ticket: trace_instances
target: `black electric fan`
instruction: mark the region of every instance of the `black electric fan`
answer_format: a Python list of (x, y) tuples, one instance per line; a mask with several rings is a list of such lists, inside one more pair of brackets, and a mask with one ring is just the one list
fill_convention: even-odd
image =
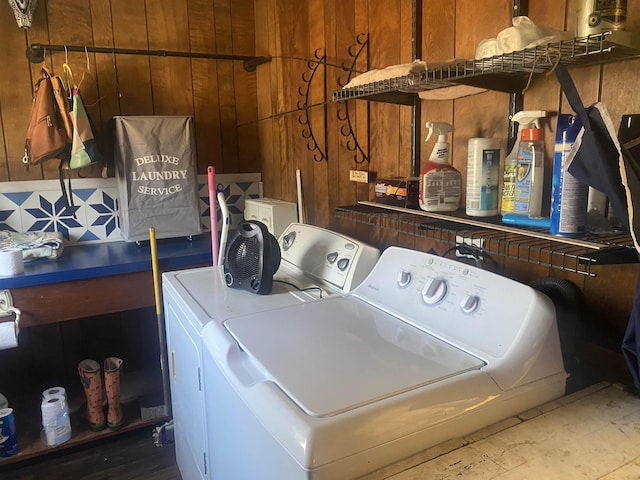
[(281, 257), (280, 247), (277, 240), (268, 230), (264, 223), (252, 220), (247, 220), (240, 223), (228, 241), (224, 257), (224, 270), (226, 285), (232, 288), (244, 289), (256, 294), (268, 294), (272, 291), (273, 277), (280, 265)]

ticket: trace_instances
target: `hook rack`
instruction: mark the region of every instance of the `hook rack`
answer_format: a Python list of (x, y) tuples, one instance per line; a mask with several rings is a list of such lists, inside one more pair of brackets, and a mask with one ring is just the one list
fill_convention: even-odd
[(248, 72), (254, 72), (257, 66), (271, 61), (271, 56), (253, 56), (222, 54), (157, 50), (150, 50), (84, 46), (55, 45), (47, 44), (32, 44), (27, 48), (26, 55), (29, 60), (33, 63), (40, 63), (44, 61), (46, 50), (55, 51), (87, 52), (96, 53), (140, 55), (172, 57), (199, 58), (243, 61), (243, 67)]

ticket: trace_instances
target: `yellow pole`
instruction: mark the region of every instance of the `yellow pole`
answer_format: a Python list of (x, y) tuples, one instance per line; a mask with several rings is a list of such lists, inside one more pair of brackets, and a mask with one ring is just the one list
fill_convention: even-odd
[(153, 278), (154, 292), (156, 311), (157, 315), (161, 315), (162, 312), (161, 307), (160, 284), (159, 277), (158, 261), (157, 256), (157, 245), (156, 241), (155, 230), (152, 226), (149, 230), (151, 253), (152, 266)]
[(152, 226), (149, 230), (154, 291), (155, 302), (157, 317), (157, 325), (160, 353), (160, 363), (162, 380), (164, 407), (164, 412), (166, 416), (170, 415), (169, 379), (168, 375), (165, 327), (162, 315), (160, 281), (160, 274), (158, 266), (157, 247), (155, 230)]

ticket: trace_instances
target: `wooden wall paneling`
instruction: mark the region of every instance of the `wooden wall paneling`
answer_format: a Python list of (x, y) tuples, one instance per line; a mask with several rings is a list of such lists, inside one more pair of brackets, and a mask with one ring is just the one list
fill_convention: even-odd
[(3, 46), (0, 50), (0, 63), (8, 74), (0, 75), (0, 127), (4, 134), (0, 136), (0, 158), (2, 162), (0, 169), (0, 181), (23, 180), (40, 178), (41, 174), (40, 168), (31, 168), (29, 172), (21, 161), (24, 154), (24, 143), (32, 102), (32, 89), (33, 81), (30, 71), (30, 65), (24, 53), (27, 36), (24, 30), (18, 27), (10, 7), (6, 3), (0, 15), (0, 29)]
[[(327, 138), (326, 121), (328, 113), (327, 103), (331, 96), (327, 91), (325, 80), (330, 73), (326, 65), (320, 65), (310, 87), (309, 96), (309, 105), (313, 105), (309, 114), (314, 135), (320, 148), (325, 154), (325, 158), (321, 162), (314, 159), (313, 163), (309, 163), (313, 170), (314, 206), (314, 224), (323, 227), (328, 227), (332, 211), (329, 206), (335, 189), (334, 182), (336, 178), (339, 159), (335, 149), (330, 151)], [(328, 39), (332, 37), (335, 26), (330, 17), (334, 11), (328, 9), (325, 0), (310, 0), (308, 12), (309, 52), (315, 50), (316, 45), (320, 46), (322, 53), (326, 55)], [(295, 171), (290, 173), (295, 180)]]
[[(218, 75), (217, 70), (218, 62), (214, 60), (193, 58), (191, 62), (193, 101), (196, 135), (198, 173), (204, 174), (209, 166), (214, 166), (217, 172), (222, 172), (222, 152), (221, 123), (219, 103)], [(215, 19), (213, 3), (208, 0), (189, 0), (189, 23), (190, 51), (201, 53), (218, 51), (215, 33)]]
[[(370, 130), (371, 160), (373, 168), (381, 177), (407, 175), (411, 158), (400, 158), (400, 109), (409, 107), (377, 102), (370, 102)], [(400, 31), (401, 21), (401, 0), (394, 0), (386, 2), (370, 2), (368, 6), (369, 21), (370, 63), (370, 69), (380, 69), (401, 63), (401, 43), (403, 38)], [(407, 43), (412, 40), (407, 36)]]
[(606, 265), (595, 268), (596, 277), (586, 279), (583, 292), (587, 301), (589, 316), (588, 320), (593, 328), (593, 342), (610, 349), (621, 355), (621, 344), (631, 310), (640, 267), (637, 263), (629, 265)]
[[(221, 120), (222, 146), (222, 172), (229, 173), (237, 170), (238, 153), (239, 149), (237, 129), (237, 114), (235, 104), (236, 89), (233, 63), (226, 61), (219, 61), (217, 69), (218, 75), (219, 103)], [(231, 0), (214, 0), (216, 47), (219, 52), (233, 52), (233, 45), (231, 15)]]
[[(371, 160), (374, 170), (381, 176), (408, 176), (412, 158), (409, 153), (402, 157), (401, 144), (401, 129), (408, 126), (401, 123), (401, 108), (411, 111), (411, 107), (376, 102), (370, 105), (370, 126)], [(397, 0), (390, 2), (370, 2), (368, 7), (369, 19), (371, 69), (378, 69), (402, 63), (402, 42), (411, 43), (410, 32), (401, 32), (402, 18), (402, 0)], [(371, 241), (376, 245), (396, 245), (398, 233), (392, 229), (377, 227)]]
[[(383, 176), (376, 163), (372, 158), (371, 137), (370, 133), (373, 122), (371, 111), (373, 103), (365, 101), (350, 101), (349, 107), (355, 120), (355, 129), (357, 137), (369, 160), (357, 166), (355, 162), (351, 163), (351, 169), (365, 169), (379, 176)], [(352, 76), (369, 71), (372, 67), (372, 40), (369, 17), (370, 0), (355, 0), (355, 11), (354, 26), (356, 35), (362, 34), (367, 36), (362, 38), (367, 42), (366, 49), (358, 59), (355, 66), (357, 73)], [(373, 190), (376, 184), (365, 184), (355, 183), (355, 202), (374, 200)], [(371, 228), (364, 224), (359, 223), (354, 226), (358, 231), (359, 238), (369, 239)]]
[[(107, 54), (90, 54), (91, 76), (96, 85), (96, 98), (86, 97), (85, 107), (92, 122), (92, 128), (96, 142), (107, 163), (112, 164), (114, 141), (114, 137), (112, 133), (110, 120), (120, 113), (120, 101), (118, 80), (115, 65), (115, 56)], [(111, 10), (111, 3), (107, 0), (91, 0), (92, 41), (94, 46), (101, 47), (113, 47), (114, 37)]]
[[(341, 77), (345, 83), (348, 77), (348, 73), (336, 67), (327, 66), (327, 84), (325, 94), (326, 101), (327, 129), (326, 135), (327, 141), (326, 149), (330, 156), (328, 160), (328, 174), (327, 179), (328, 185), (328, 228), (335, 228), (336, 224), (334, 217), (335, 208), (340, 205), (346, 205), (355, 203), (355, 184), (348, 180), (349, 170), (356, 166), (353, 160), (353, 153), (347, 150), (346, 145), (347, 139), (340, 134), (340, 129), (344, 123), (338, 119), (339, 112), (344, 112), (347, 107), (345, 103), (332, 102), (332, 92), (340, 88), (339, 83)], [(325, 47), (327, 62), (339, 66), (343, 61), (349, 64), (348, 52), (349, 46), (355, 43), (355, 1), (342, 2), (334, 0), (329, 0), (325, 3), (324, 16), (326, 28), (325, 41)]]
[[(396, 173), (401, 176), (407, 176), (412, 174), (411, 169), (411, 165), (414, 161), (413, 157), (420, 154), (414, 151), (414, 108), (409, 107), (401, 107), (399, 110), (399, 148), (398, 157), (400, 162)], [(399, 63), (409, 63), (415, 60), (413, 54), (412, 41), (413, 5), (413, 0), (401, 0), (400, 7), (400, 29), (399, 50), (400, 52)], [(423, 139), (418, 138), (415, 143), (420, 149)], [(417, 118), (415, 121), (421, 125), (421, 119)], [(418, 137), (422, 136), (418, 133)]]
[[(241, 61), (234, 61), (234, 78), (236, 85), (235, 97), (237, 117), (237, 124), (239, 144), (239, 156), (236, 163), (236, 168), (231, 172), (260, 172), (259, 152), (257, 140), (258, 132), (256, 121), (257, 115), (257, 93), (256, 72), (246, 72)], [(255, 49), (254, 19), (255, 15), (253, 0), (232, 1), (231, 8), (233, 54), (254, 55)]]
[[(116, 73), (119, 88), (121, 115), (146, 115), (153, 114), (153, 107), (152, 88), (149, 57), (133, 55), (115, 54)], [(113, 25), (114, 47), (119, 48), (148, 49), (148, 28), (146, 20), (146, 11), (144, 2), (131, 2), (127, 0), (111, 0), (111, 6)]]
[[(355, 120), (355, 129), (358, 140), (368, 157), (367, 161), (361, 165), (351, 164), (353, 169), (366, 169), (377, 174), (378, 176), (382, 176), (383, 172), (376, 170), (376, 164), (372, 159), (372, 155), (370, 131), (372, 125), (371, 118), (371, 103), (364, 101), (351, 101), (349, 107), (352, 112), (352, 116)], [(369, 0), (355, 0), (355, 17), (354, 22), (356, 35), (362, 34), (366, 35), (367, 46), (365, 51), (359, 58), (356, 64), (356, 70), (362, 73), (369, 70), (372, 63), (371, 53), (372, 51), (370, 25), (369, 22)], [(374, 185), (366, 185), (357, 183), (355, 189), (356, 201), (369, 200), (373, 200), (373, 193)]]
[(283, 61), (276, 57), (280, 56), (279, 23), (275, 6), (275, 0), (255, 0), (256, 55), (269, 55), (273, 57), (271, 62), (261, 68), (257, 69), (258, 91), (258, 106), (260, 155), (262, 180), (267, 192), (272, 195), (278, 180), (276, 176), (279, 171), (279, 160), (281, 148), (279, 132), (283, 121), (279, 114), (279, 96), (280, 85), (279, 81)]
[[(151, 82), (154, 107), (154, 115), (193, 115), (191, 69), (189, 58), (150, 56), (150, 64)], [(189, 29), (187, 5), (186, 0), (165, 4), (160, 8), (147, 8), (147, 24), (149, 40), (149, 50), (164, 50), (189, 51)]]
[[(304, 113), (299, 107), (305, 102), (302, 94), (308, 86), (303, 80), (303, 76), (308, 77), (311, 73), (307, 60), (313, 59), (315, 50), (320, 49), (321, 56), (324, 48), (324, 33), (321, 38), (311, 38), (310, 25), (311, 7), (309, 2), (291, 2), (277, 6), (281, 26), (289, 26), (279, 30), (280, 51), (283, 57), (282, 101), (282, 111), (287, 112), (283, 117), (286, 130), (280, 132), (280, 141), (284, 148), (276, 165), (279, 177), (279, 198), (289, 201), (296, 200), (296, 169), (300, 168), (308, 223), (316, 224), (316, 214), (320, 212), (320, 207), (327, 199), (316, 197), (317, 182), (321, 183), (323, 178), (315, 179), (314, 153), (307, 147), (310, 142), (301, 135), (305, 126), (300, 122), (308, 114), (315, 134), (319, 134), (318, 142), (321, 149), (325, 149), (322, 126), (324, 107), (311, 107), (313, 96), (317, 90), (323, 95), (322, 76), (324, 69), (319, 66), (318, 77), (312, 82), (308, 110)], [(321, 23), (323, 17), (321, 12), (317, 20)], [(317, 111), (321, 113), (317, 116), (313, 114)]]

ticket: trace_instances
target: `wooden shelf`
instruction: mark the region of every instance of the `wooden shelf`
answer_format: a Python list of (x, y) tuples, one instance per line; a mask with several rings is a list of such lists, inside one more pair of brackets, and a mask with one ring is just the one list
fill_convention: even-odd
[[(107, 428), (97, 432), (90, 430), (86, 422), (81, 416), (84, 409), (84, 395), (79, 391), (76, 392), (68, 392), (70, 407), (70, 417), (72, 432), (71, 439), (60, 445), (53, 447), (48, 446), (40, 439), (40, 433), (42, 429), (40, 403), (39, 394), (23, 394), (10, 398), (10, 405), (14, 410), (14, 415), (19, 453), (10, 457), (0, 457), (0, 467), (42, 455), (57, 452), (125, 432), (145, 427), (150, 427), (166, 422), (170, 417), (156, 418), (148, 420), (141, 420), (140, 402), (137, 396), (122, 400), (124, 423), (121, 428), (112, 430)], [(163, 399), (160, 385), (156, 397)]]
[(469, 217), (461, 211), (442, 213), (428, 212), (370, 202), (359, 202), (358, 205), (337, 207), (336, 212), (337, 218), (445, 242), (456, 246), (460, 237), (481, 242), (483, 252), (586, 275), (595, 276), (592, 266), (619, 263), (636, 263), (638, 259), (631, 237), (623, 233), (614, 233), (603, 235), (588, 234), (580, 238), (574, 238), (550, 235), (545, 228), (513, 227), (501, 224), (501, 216), (481, 218)]

